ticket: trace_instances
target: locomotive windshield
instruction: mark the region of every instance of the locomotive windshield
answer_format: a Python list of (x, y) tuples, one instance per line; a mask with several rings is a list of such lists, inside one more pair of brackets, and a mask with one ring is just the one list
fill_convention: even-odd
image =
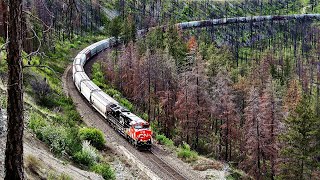
[(141, 125), (137, 125), (133, 128), (138, 129), (142, 129), (142, 126)]
[(142, 124), (138, 124), (133, 127), (136, 129), (148, 129), (149, 127), (149, 125), (148, 124), (140, 125)]

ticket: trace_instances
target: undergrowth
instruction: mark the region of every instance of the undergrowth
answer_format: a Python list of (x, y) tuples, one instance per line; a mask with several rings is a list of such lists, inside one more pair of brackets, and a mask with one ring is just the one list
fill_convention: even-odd
[[(61, 80), (62, 75), (66, 67), (71, 63), (73, 59), (75, 48), (80, 49), (84, 48), (88, 44), (100, 40), (104, 37), (98, 37), (89, 36), (85, 37), (82, 37), (72, 41), (59, 42), (55, 44), (54, 51), (47, 53), (47, 57), (41, 58), (34, 56), (29, 64), (34, 65), (43, 65), (51, 68), (38, 68), (34, 67), (28, 68), (24, 71), (25, 77), (24, 81), (26, 92), (35, 99), (36, 104), (37, 108), (32, 107), (29, 111), (29, 118), (28, 127), (35, 133), (36, 137), (48, 145), (51, 151), (56, 155), (61, 157), (62, 156), (81, 165), (87, 167), (84, 169), (90, 169), (100, 163), (101, 157), (100, 152), (95, 147), (102, 149), (104, 146), (105, 140), (102, 132), (93, 128), (85, 128), (81, 120), (81, 117), (77, 111), (75, 106), (72, 100), (64, 95)], [(109, 172), (111, 177), (114, 177), (114, 173), (110, 166)], [(32, 82), (32, 81), (30, 81), (36, 77), (38, 78)], [(40, 97), (42, 101), (36, 101)], [(27, 63), (25, 59), (23, 63)], [(38, 95), (40, 91), (41, 96)], [(33, 109), (39, 109), (36, 111)], [(93, 146), (90, 145), (91, 142)]]
[(178, 151), (177, 153), (178, 157), (187, 162), (192, 162), (197, 160), (198, 158), (198, 153), (192, 150), (191, 149), (189, 145), (187, 143), (183, 142), (183, 144), (179, 146)]
[(156, 137), (156, 139), (160, 144), (165, 145), (168, 147), (172, 147), (170, 148), (174, 147), (174, 142), (170, 139), (165, 136), (166, 135), (161, 134), (157, 134)]
[(81, 140), (85, 140), (89, 141), (91, 145), (98, 149), (102, 149), (103, 148), (106, 141), (104, 137), (104, 134), (99, 130), (95, 128), (90, 128), (84, 127), (82, 128), (81, 128), (79, 132), (80, 138)]

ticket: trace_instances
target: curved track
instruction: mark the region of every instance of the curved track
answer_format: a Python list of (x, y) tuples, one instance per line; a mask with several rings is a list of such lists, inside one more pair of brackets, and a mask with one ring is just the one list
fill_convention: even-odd
[[(74, 101), (78, 106), (78, 110), (83, 117), (86, 116), (86, 112), (89, 112), (89, 114), (95, 114), (95, 118), (91, 115), (83, 119), (89, 126), (91, 125), (103, 130), (106, 134), (109, 140), (113, 141), (114, 145), (119, 144), (123, 146), (139, 160), (144, 164), (144, 166), (148, 167), (158, 176), (163, 179), (194, 179), (194, 177), (187, 177), (166, 162), (158, 156), (158, 152), (153, 149), (149, 152), (142, 152), (138, 151), (131, 146), (124, 138), (110, 128), (106, 123), (105, 119), (100, 115), (96, 118), (98, 113), (96, 113), (88, 102), (84, 100), (81, 95), (77, 90), (73, 82), (71, 68), (69, 68), (65, 74), (65, 86), (68, 95), (71, 96)], [(306, 14), (302, 15), (294, 15), (272, 16), (257, 16), (229, 18), (218, 19), (201, 21), (196, 21), (179, 23), (176, 25), (182, 29), (196, 28), (209, 27), (211, 26), (235, 23), (260, 22), (263, 21), (275, 21), (295, 19), (320, 19), (320, 14)], [(157, 177), (148, 176), (152, 179), (157, 179)], [(143, 33), (145, 31), (139, 31), (139, 34)], [(94, 121), (90, 121), (93, 117)]]

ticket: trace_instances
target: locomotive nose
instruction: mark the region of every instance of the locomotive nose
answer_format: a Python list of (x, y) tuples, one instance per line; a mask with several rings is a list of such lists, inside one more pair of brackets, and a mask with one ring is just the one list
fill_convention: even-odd
[(144, 130), (142, 130), (139, 132), (138, 139), (140, 141), (146, 141), (151, 140), (151, 135), (148, 131)]
[(152, 148), (151, 147), (152, 142), (151, 133), (153, 133), (149, 130), (139, 130), (141, 131), (137, 131), (138, 136), (137, 137), (137, 145), (138, 147), (142, 147), (148, 149)]

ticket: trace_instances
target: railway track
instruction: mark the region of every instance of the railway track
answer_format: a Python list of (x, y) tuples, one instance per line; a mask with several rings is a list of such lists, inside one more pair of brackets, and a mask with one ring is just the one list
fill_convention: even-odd
[(167, 176), (168, 174), (171, 178), (169, 179), (180, 180), (185, 180), (189, 179), (182, 174), (178, 172), (180, 171), (175, 170), (172, 166), (167, 163), (159, 156), (157, 154), (152, 148), (150, 152), (145, 152), (145, 156), (151, 161), (166, 172), (167, 172)]

